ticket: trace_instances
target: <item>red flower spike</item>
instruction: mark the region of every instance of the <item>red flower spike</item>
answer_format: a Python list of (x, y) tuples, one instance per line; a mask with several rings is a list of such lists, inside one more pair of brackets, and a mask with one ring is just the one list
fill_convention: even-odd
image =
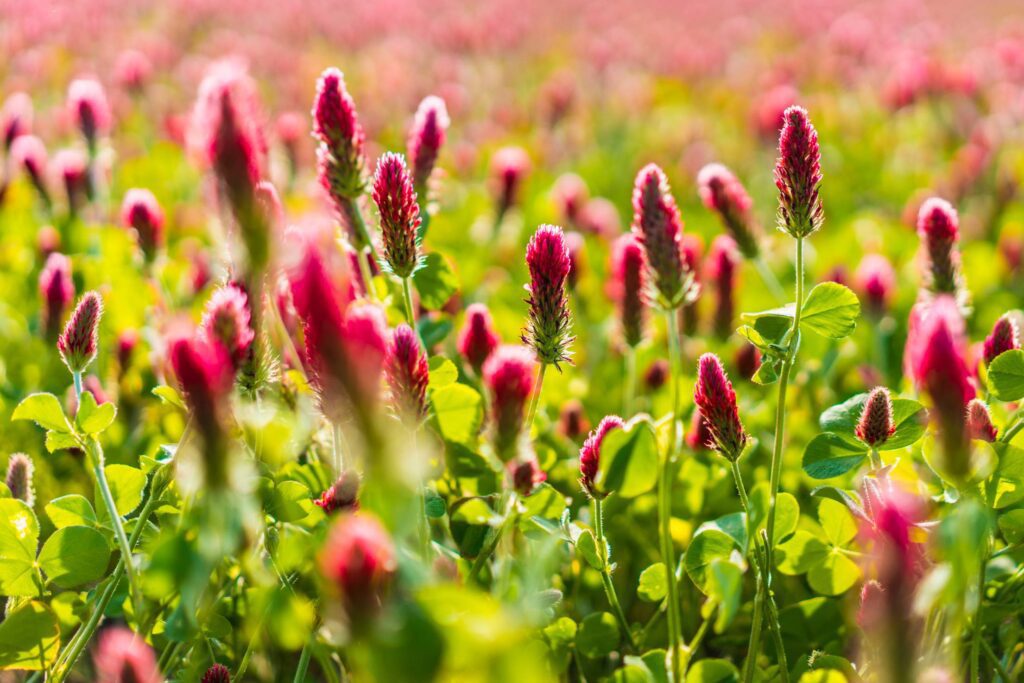
[(491, 162), (491, 171), (497, 191), (497, 213), (499, 220), (507, 211), (518, 203), (520, 191), (526, 176), (530, 169), (530, 160), (525, 150), (519, 147), (504, 147), (496, 151)]
[(613, 297), (618, 304), (621, 329), (624, 341), (631, 347), (639, 345), (644, 339), (648, 314), (648, 305), (646, 292), (647, 284), (643, 249), (637, 239), (631, 233), (619, 237), (613, 245), (611, 272), (612, 277)]
[(100, 634), (93, 658), (97, 683), (159, 683), (164, 680), (161, 674), (153, 651), (140, 636), (122, 626), (115, 626), (105, 630)]
[(701, 198), (706, 207), (716, 213), (729, 234), (733, 238), (744, 257), (751, 259), (759, 255), (759, 230), (751, 212), (752, 201), (742, 184), (725, 165), (715, 163), (703, 167), (698, 175), (697, 182)]
[(71, 82), (68, 89), (67, 102), (69, 115), (83, 134), (90, 146), (94, 146), (98, 136), (108, 132), (111, 125), (111, 112), (104, 88), (98, 81), (92, 78), (80, 78)]
[(55, 340), (61, 328), (61, 324), (66, 313), (75, 296), (75, 289), (71, 272), (71, 260), (66, 256), (56, 252), (49, 255), (39, 277), (39, 287), (42, 310), (41, 314), (43, 331), (47, 339)]
[(458, 336), (457, 347), (460, 353), (466, 361), (474, 370), (479, 377), (485, 362), (500, 344), (501, 340), (494, 328), (493, 320), (488, 308), (483, 303), (474, 303), (467, 308), (465, 323)]
[(385, 263), (394, 274), (403, 279), (410, 277), (416, 269), (420, 262), (418, 232), (421, 222), (416, 190), (402, 154), (385, 153), (379, 160), (373, 182), (372, 196), (379, 210)]
[(637, 175), (632, 199), (634, 214), (632, 227), (633, 233), (644, 248), (647, 266), (652, 277), (652, 282), (663, 307), (673, 309), (684, 303), (688, 297), (692, 279), (683, 261), (681, 244), (683, 227), (681, 218), (666, 177), (660, 168), (654, 164), (647, 164)]
[(426, 97), (420, 104), (416, 112), (412, 127), (409, 132), (407, 143), (407, 151), (414, 184), (417, 193), (425, 196), (428, 190), (428, 182), (436, 164), (440, 149), (444, 144), (450, 121), (444, 100), (439, 97), (431, 95)]
[(539, 485), (546, 481), (547, 475), (540, 467), (535, 456), (533, 454), (510, 461), (506, 466), (513, 489), (522, 497), (529, 497)]
[(507, 462), (516, 455), (526, 414), (527, 403), (532, 395), (535, 383), (534, 370), (536, 359), (531, 349), (522, 346), (504, 345), (494, 351), (483, 366), (483, 379), (491, 394), (492, 439), (496, 453), (502, 461)]
[(956, 294), (961, 290), (962, 280), (959, 246), (959, 225), (957, 211), (945, 200), (933, 197), (928, 199), (921, 205), (918, 215), (917, 230), (927, 257), (926, 283), (930, 291), (937, 294)]
[(319, 564), (322, 575), (338, 589), (344, 607), (354, 628), (360, 628), (362, 620), (373, 616), (381, 607), (397, 572), (397, 560), (394, 546), (386, 531), (376, 518), (363, 513), (337, 516), (329, 531), (324, 545), (319, 554)]
[(47, 152), (44, 143), (37, 137), (33, 135), (20, 135), (12, 141), (9, 157), (14, 168), (22, 168), (45, 206), (49, 207), (52, 201), (46, 180)]
[(589, 190), (585, 181), (578, 175), (571, 173), (562, 174), (556, 181), (552, 193), (554, 201), (566, 223), (575, 226), (583, 208), (589, 200)]
[(712, 243), (707, 259), (708, 278), (714, 283), (716, 295), (716, 303), (714, 319), (714, 330), (716, 335), (724, 339), (732, 333), (735, 308), (735, 294), (738, 271), (740, 263), (740, 253), (734, 240), (726, 235), (719, 235)]
[(537, 357), (541, 362), (559, 367), (559, 363), (570, 359), (569, 346), (574, 339), (571, 335), (571, 321), (566, 290), (566, 283), (571, 267), (569, 252), (563, 232), (558, 226), (541, 225), (529, 242), (526, 252), (526, 260), (532, 280), (528, 288), (530, 295), (526, 301), (530, 306), (527, 327), (522, 336), (522, 341), (533, 347)]
[(776, 163), (774, 175), (780, 198), (778, 216), (779, 228), (796, 238), (807, 237), (821, 228), (824, 216), (819, 190), (822, 179), (818, 135), (805, 110), (797, 106), (791, 106), (783, 113), (783, 125), (779, 140), (779, 157)]
[(739, 376), (749, 381), (753, 378), (761, 365), (761, 352), (757, 347), (749, 343), (745, 343), (735, 354), (734, 362)]
[(576, 440), (583, 434), (589, 431), (589, 422), (586, 417), (583, 406), (578, 400), (570, 399), (564, 403), (561, 409), (559, 417), (559, 432), (565, 437), (571, 440)]
[(132, 188), (127, 191), (123, 199), (121, 207), (121, 222), (124, 227), (133, 230), (147, 260), (151, 262), (157, 250), (164, 244), (164, 227), (165, 219), (163, 211), (152, 192), (148, 189), (138, 188)]
[(58, 337), (57, 347), (65, 364), (72, 373), (81, 373), (96, 357), (98, 345), (98, 326), (103, 311), (102, 300), (98, 293), (91, 291), (83, 295), (68, 321), (62, 334)]
[(581, 448), (579, 457), (580, 479), (581, 486), (590, 497), (603, 497), (612, 492), (601, 493), (595, 489), (595, 481), (600, 465), (600, 450), (602, 442), (610, 431), (624, 427), (624, 422), (619, 416), (609, 415), (602, 419), (597, 428), (591, 432)]
[(314, 504), (321, 508), (325, 514), (330, 515), (336, 512), (356, 512), (359, 508), (358, 496), (360, 484), (360, 476), (353, 470), (347, 470), (342, 473), (335, 483), (322, 493), (319, 499), (313, 500)]
[(870, 447), (877, 447), (883, 444), (895, 433), (896, 427), (893, 418), (893, 406), (888, 390), (883, 387), (876, 387), (869, 395), (855, 430), (856, 437)]
[(995, 442), (998, 434), (997, 428), (993, 425), (988, 407), (984, 402), (979, 399), (973, 399), (968, 404), (966, 412), (966, 427), (969, 438), (979, 440), (990, 442)]
[(890, 302), (896, 287), (896, 274), (890, 261), (885, 257), (879, 254), (867, 254), (861, 261), (855, 274), (856, 285), (866, 304), (866, 310), (876, 319), (882, 317), (888, 310)]
[(428, 409), (426, 393), (429, 376), (428, 361), (416, 333), (409, 325), (403, 323), (394, 329), (388, 349), (385, 365), (385, 372), (390, 390), (392, 408), (401, 420), (410, 424), (418, 424), (426, 417)]
[(645, 372), (644, 377), (644, 383), (650, 391), (655, 391), (665, 385), (668, 379), (670, 369), (668, 361), (664, 359), (655, 359), (649, 366)]
[(746, 444), (747, 437), (739, 417), (735, 392), (718, 357), (713, 354), (707, 353), (699, 357), (698, 372), (694, 395), (694, 402), (706, 421), (716, 449), (726, 458), (733, 461), (739, 458)]
[(205, 308), (200, 328), (209, 342), (220, 344), (230, 357), (235, 371), (239, 369), (248, 356), (255, 334), (251, 326), (251, 316), (247, 294), (236, 285), (228, 284), (216, 290), (211, 297)]
[(0, 133), (5, 151), (9, 152), (14, 141), (18, 136), (30, 134), (33, 121), (33, 107), (31, 98), (23, 92), (15, 92), (8, 96), (0, 110)]
[(12, 498), (23, 501), (31, 508), (34, 504), (34, 498), (33, 477), (34, 467), (31, 459), (25, 453), (14, 453), (9, 458), (5, 482)]
[(1021, 348), (1017, 324), (1010, 315), (1002, 315), (997, 321), (988, 337), (984, 340), (983, 351), (983, 356), (986, 367), (1001, 354), (1007, 351)]
[(698, 329), (699, 319), (697, 302), (702, 292), (700, 272), (704, 248), (704, 244), (700, 236), (688, 233), (684, 233), (681, 240), (683, 264), (694, 279), (688, 302), (683, 305), (679, 312), (683, 333), (687, 335), (695, 335)]
[(346, 88), (342, 71), (332, 67), (325, 70), (319, 78), (312, 112), (314, 137), (319, 140), (318, 165), (321, 183), (339, 206), (346, 200), (352, 200), (361, 195), (366, 184), (365, 171), (366, 161), (364, 152), (365, 134), (359, 121), (354, 102)]
[(76, 149), (62, 149), (54, 156), (53, 163), (54, 170), (63, 182), (69, 210), (72, 214), (76, 214), (86, 200), (91, 191), (90, 180), (88, 173), (88, 162), (84, 154)]

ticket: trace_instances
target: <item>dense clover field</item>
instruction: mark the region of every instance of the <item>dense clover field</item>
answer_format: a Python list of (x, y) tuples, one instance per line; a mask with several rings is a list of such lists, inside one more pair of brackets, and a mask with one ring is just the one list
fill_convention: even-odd
[(906, 3), (898, 7), (817, 2), (766, 12), (748, 3), (640, 3), (596, 9), (574, 1), (473, 4), (448, 0), (429, 11), (414, 2), (354, 10), (260, 2), (112, 9), (97, 1), (3, 12), (0, 222), (0, 600), (0, 682), (317, 681), (608, 681), (620, 683), (1021, 681), (1024, 671), (1024, 354), (1019, 337), (1024, 291), (1024, 35), (1001, 24), (1021, 11), (998, 4), (976, 16)]

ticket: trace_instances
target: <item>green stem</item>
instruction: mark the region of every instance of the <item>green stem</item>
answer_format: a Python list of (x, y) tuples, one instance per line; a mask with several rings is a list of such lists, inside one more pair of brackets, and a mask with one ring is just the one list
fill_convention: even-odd
[(532, 427), (537, 412), (547, 366), (547, 363), (541, 363), (535, 390), (529, 408), (525, 425), (525, 429), (528, 435)]
[(310, 660), (312, 647), (312, 642), (314, 638), (315, 630), (304, 645), (300, 655), (300, 658), (294, 678), (294, 683), (302, 683), (305, 679)]
[(636, 350), (633, 346), (628, 346), (625, 352), (625, 384), (624, 407), (623, 417), (628, 420), (633, 414), (636, 394), (637, 392), (637, 369)]
[(668, 606), (668, 624), (669, 650), (671, 662), (672, 681), (681, 682), (681, 620), (678, 589), (675, 571), (676, 564), (673, 540), (671, 534), (671, 490), (673, 466), (679, 444), (679, 412), (681, 349), (676, 311), (666, 311), (668, 338), (668, 349), (670, 357), (673, 391), (671, 433), (661, 465), (658, 480), (658, 511), (661, 552), (666, 569)]
[(408, 323), (415, 331), (416, 327), (416, 321), (412, 303), (412, 297), (410, 285), (410, 277), (402, 278), (403, 291), (403, 295), (405, 314)]
[(593, 511), (597, 545), (603, 564), (601, 571), (602, 580), (607, 598), (620, 625), (626, 635), (630, 646), (633, 650), (637, 652), (637, 645), (611, 578), (610, 561), (610, 553), (605, 539), (603, 519), (603, 501), (599, 498), (593, 498)]
[(759, 571), (756, 576), (756, 590), (753, 608), (751, 630), (748, 645), (747, 658), (744, 668), (743, 682), (749, 683), (753, 681), (756, 668), (757, 657), (760, 650), (760, 641), (762, 626), (762, 619), (764, 611), (764, 598), (765, 588), (763, 579)]
[(376, 293), (372, 277), (372, 270), (370, 267), (370, 257), (369, 253), (366, 249), (358, 250), (357, 261), (359, 266), (361, 278), (363, 281), (367, 296), (372, 301), (377, 301)]
[(514, 491), (508, 494), (502, 522), (492, 535), (490, 540), (475, 559), (467, 579), (467, 583), (475, 581), (480, 572), (496, 549), (505, 531), (510, 524), (511, 520), (515, 517), (514, 513), (517, 497)]
[(999, 440), (1005, 443), (1009, 443), (1017, 433), (1024, 429), (1024, 419), (1021, 418), (1020, 411), (1011, 419), (1015, 420), (1011, 427), (1007, 428), (1000, 437)]
[(80, 401), (83, 391), (83, 387), (82, 376), (81, 372), (72, 372), (73, 378), (74, 388), (76, 396), (76, 400)]
[(1012, 680), (1009, 673), (1003, 664), (996, 655), (986, 640), (982, 639), (981, 642), (981, 648), (998, 674), (1002, 679), (1003, 683), (1008, 683)]
[(869, 458), (871, 469), (874, 471), (880, 470), (884, 465), (879, 452), (875, 447), (869, 447)]
[[(128, 538), (124, 530), (121, 517), (117, 510), (104, 470), (104, 457), (102, 448), (94, 437), (88, 437), (86, 444), (88, 452), (93, 464), (94, 474), (114, 530), (115, 537), (125, 563), (125, 568), (133, 601), (137, 608), (141, 605), (142, 595), (140, 591), (135, 567), (132, 561), (132, 553)], [(137, 609), (136, 614), (140, 613)]]

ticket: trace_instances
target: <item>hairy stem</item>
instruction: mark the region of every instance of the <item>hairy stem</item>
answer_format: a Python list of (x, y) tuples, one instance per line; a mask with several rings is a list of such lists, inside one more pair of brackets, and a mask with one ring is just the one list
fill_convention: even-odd
[(625, 375), (624, 408), (623, 417), (628, 420), (633, 414), (636, 394), (637, 392), (637, 369), (636, 350), (633, 346), (628, 346), (625, 352)]
[(619, 621), (620, 625), (623, 630), (632, 649), (637, 651), (637, 645), (627, 619), (619, 601), (616, 590), (611, 578), (610, 559), (610, 553), (605, 539), (603, 519), (603, 501), (599, 498), (593, 498), (593, 508), (596, 542), (602, 561), (601, 575), (606, 595), (616, 617)]
[(94, 474), (105, 506), (107, 510), (124, 563), (133, 602), (137, 608), (141, 605), (142, 596), (139, 587), (136, 570), (132, 561), (131, 545), (125, 532), (121, 517), (116, 508), (115, 502), (105, 474), (103, 449), (94, 437), (88, 437), (86, 443), (87, 451), (92, 462)]
[(535, 390), (529, 408), (524, 428), (528, 435), (532, 427), (538, 408), (547, 366), (547, 363), (541, 363)]
[(403, 292), (403, 296), (405, 315), (408, 323), (415, 331), (416, 327), (416, 321), (414, 311), (412, 304), (412, 297), (410, 285), (411, 277), (402, 278)]
[(681, 346), (676, 311), (666, 311), (668, 346), (671, 368), (672, 394), (673, 398), (671, 432), (659, 473), (658, 482), (658, 502), (659, 536), (662, 557), (666, 567), (668, 607), (668, 631), (672, 681), (681, 681), (681, 648), (682, 642), (680, 604), (675, 570), (676, 564), (673, 540), (671, 534), (671, 491), (673, 466), (678, 450), (680, 435), (679, 403), (681, 378)]

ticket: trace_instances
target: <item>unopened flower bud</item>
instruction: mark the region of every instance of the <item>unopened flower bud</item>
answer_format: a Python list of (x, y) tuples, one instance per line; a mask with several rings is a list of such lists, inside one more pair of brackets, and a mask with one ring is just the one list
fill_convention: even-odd
[(589, 430), (589, 422), (586, 417), (583, 406), (578, 400), (572, 399), (563, 404), (559, 417), (559, 430), (563, 436), (571, 440), (576, 440), (580, 436)]
[(504, 147), (495, 152), (491, 164), (491, 171), (497, 191), (497, 214), (499, 222), (509, 209), (518, 203), (521, 187), (530, 168), (530, 160), (525, 150), (519, 147)]
[(251, 317), (247, 294), (236, 285), (228, 284), (216, 290), (206, 305), (200, 327), (201, 331), (211, 343), (220, 344), (231, 359), (233, 368), (236, 372), (248, 357), (255, 335), (251, 325)]
[(650, 391), (655, 391), (665, 385), (668, 379), (670, 369), (668, 361), (662, 358), (654, 360), (649, 366), (645, 372), (644, 377), (644, 383)]
[(134, 231), (139, 244), (147, 261), (151, 261), (164, 241), (164, 214), (155, 197), (150, 190), (141, 188), (132, 188), (127, 191), (121, 204), (121, 222), (124, 227)]
[(647, 266), (652, 277), (653, 286), (658, 295), (660, 305), (668, 309), (674, 309), (685, 303), (692, 287), (692, 276), (683, 261), (681, 244), (683, 227), (681, 218), (666, 177), (660, 168), (654, 164), (647, 164), (637, 175), (632, 199), (634, 214), (632, 229), (645, 252)]
[(571, 266), (567, 245), (561, 228), (542, 224), (527, 245), (526, 260), (531, 278), (528, 301), (530, 308), (527, 327), (522, 336), (523, 342), (532, 346), (540, 362), (558, 367), (560, 362), (570, 360), (569, 346), (574, 339), (571, 335), (571, 322), (566, 291), (566, 282)]
[(447, 129), (451, 125), (444, 99), (432, 95), (425, 98), (418, 107), (407, 141), (407, 152), (416, 192), (425, 198), (428, 188), (428, 182), (436, 164), (440, 149), (444, 145)]
[(10, 151), (10, 158), (14, 166), (23, 169), (45, 207), (49, 209), (52, 203), (51, 197), (46, 180), (47, 152), (44, 144), (39, 138), (33, 135), (20, 135), (14, 139)]
[(749, 259), (756, 258), (759, 254), (759, 230), (751, 211), (752, 201), (742, 184), (728, 168), (721, 164), (708, 164), (699, 172), (697, 180), (701, 199), (707, 208), (717, 213), (724, 226), (734, 240), (743, 256)]
[(647, 284), (643, 249), (633, 234), (627, 234), (619, 237), (613, 245), (611, 274), (613, 297), (618, 305), (621, 329), (624, 341), (631, 347), (639, 345), (644, 339), (648, 309), (646, 290)]
[(373, 182), (372, 196), (379, 210), (384, 251), (384, 262), (395, 275), (403, 279), (410, 277), (420, 263), (418, 232), (421, 222), (416, 190), (402, 155), (387, 153), (379, 160)]
[(92, 78), (81, 78), (73, 81), (69, 86), (67, 100), (69, 113), (77, 126), (81, 131), (90, 147), (94, 146), (99, 135), (105, 134), (109, 131), (111, 123), (111, 112), (104, 88), (98, 81)]
[(34, 504), (34, 496), (33, 477), (34, 467), (31, 459), (25, 453), (14, 453), (9, 457), (5, 483), (13, 498), (23, 501), (31, 508)]
[(322, 575), (333, 584), (340, 594), (342, 603), (354, 628), (360, 628), (364, 619), (371, 617), (381, 608), (396, 574), (397, 564), (394, 546), (386, 531), (376, 518), (363, 513), (342, 515), (335, 518), (319, 556), (319, 564)]
[(33, 107), (31, 98), (23, 92), (15, 92), (8, 96), (0, 110), (0, 133), (5, 151), (9, 152), (14, 141), (19, 136), (29, 134), (32, 128), (33, 118)]
[(358, 496), (360, 484), (360, 476), (353, 470), (347, 470), (342, 472), (336, 482), (323, 492), (319, 499), (314, 500), (314, 504), (321, 508), (327, 516), (339, 511), (356, 512), (359, 508)]
[(926, 284), (933, 293), (957, 294), (961, 290), (962, 280), (959, 246), (959, 224), (956, 210), (945, 200), (933, 197), (923, 203), (918, 213), (917, 230), (927, 257)]
[(57, 175), (61, 178), (64, 186), (68, 208), (72, 215), (77, 214), (82, 205), (91, 193), (90, 180), (88, 171), (87, 160), (79, 150), (73, 149), (62, 149), (54, 156), (53, 165)]
[(590, 497), (603, 497), (612, 492), (609, 491), (601, 492), (596, 489), (595, 482), (600, 466), (600, 449), (604, 439), (611, 430), (623, 428), (624, 424), (623, 420), (618, 416), (610, 415), (602, 419), (597, 428), (591, 432), (581, 448), (579, 457), (580, 479), (581, 486)]
[(739, 376), (749, 381), (754, 377), (761, 365), (761, 352), (757, 347), (749, 343), (744, 343), (736, 353), (734, 360), (735, 366)]
[(983, 349), (984, 362), (986, 366), (990, 365), (998, 356), (1007, 351), (1021, 348), (1017, 324), (1010, 315), (1003, 315), (997, 321), (988, 337), (984, 340)]
[(890, 261), (885, 257), (879, 254), (867, 254), (861, 261), (857, 269), (855, 276), (857, 287), (864, 299), (866, 310), (876, 319), (884, 315), (887, 311), (896, 287), (896, 274)]
[(426, 417), (428, 408), (426, 393), (429, 376), (429, 370), (427, 358), (415, 331), (408, 324), (402, 323), (395, 328), (388, 349), (385, 364), (385, 372), (390, 390), (391, 407), (402, 421), (414, 425), (419, 423)]
[(507, 462), (516, 455), (525, 421), (527, 404), (533, 393), (535, 381), (534, 376), (535, 357), (529, 347), (506, 345), (500, 347), (488, 358), (483, 368), (483, 378), (490, 392), (491, 400), (492, 439), (496, 453), (501, 460)]
[(716, 302), (714, 321), (714, 331), (717, 336), (724, 339), (732, 333), (735, 308), (735, 294), (740, 257), (735, 241), (727, 235), (719, 235), (712, 243), (707, 259), (708, 279), (715, 284)]
[(582, 210), (589, 198), (589, 192), (586, 182), (578, 175), (571, 173), (567, 173), (560, 176), (556, 181), (552, 193), (556, 205), (562, 217), (566, 224), (575, 226)]
[(869, 395), (855, 430), (856, 437), (870, 447), (874, 448), (882, 445), (895, 433), (896, 427), (893, 417), (893, 406), (888, 390), (883, 387), (876, 387)]
[(735, 392), (718, 357), (708, 353), (700, 357), (698, 365), (698, 373), (694, 396), (694, 401), (706, 421), (716, 449), (726, 458), (733, 461), (739, 458), (748, 439), (739, 417)]
[(508, 462), (507, 468), (513, 488), (521, 497), (528, 497), (535, 491), (538, 486), (546, 480), (547, 476), (540, 467), (535, 456), (531, 454)]
[(790, 106), (783, 115), (783, 124), (779, 141), (779, 157), (776, 163), (774, 174), (780, 198), (779, 213), (779, 227), (795, 238), (805, 238), (820, 229), (824, 219), (823, 209), (819, 189), (822, 178), (818, 135), (805, 110), (797, 106)]
[(981, 399), (973, 399), (967, 404), (966, 419), (966, 428), (970, 438), (989, 442), (993, 442), (997, 439), (998, 432), (997, 428), (993, 425), (990, 413), (987, 405)]
[(39, 277), (39, 287), (42, 310), (41, 314), (43, 331), (47, 339), (54, 340), (60, 331), (63, 320), (67, 310), (74, 298), (75, 289), (71, 274), (71, 260), (66, 256), (56, 252), (49, 255)]
[(479, 302), (471, 305), (467, 308), (465, 322), (457, 341), (457, 347), (461, 355), (479, 376), (486, 361), (502, 341), (494, 329), (493, 321), (487, 306)]
[(82, 373), (85, 369), (96, 357), (98, 344), (98, 326), (103, 311), (102, 300), (97, 292), (91, 291), (82, 296), (57, 342), (58, 349), (65, 364), (72, 373)]

